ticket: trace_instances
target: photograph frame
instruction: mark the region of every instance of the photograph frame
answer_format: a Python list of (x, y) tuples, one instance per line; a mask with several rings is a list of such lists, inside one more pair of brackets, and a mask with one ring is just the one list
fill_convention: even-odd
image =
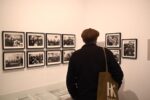
[(26, 43), (27, 49), (44, 49), (45, 47), (45, 34), (41, 32), (26, 32)]
[(19, 49), (24, 49), (25, 47), (25, 32), (19, 31), (2, 31), (2, 46), (3, 50)]
[(110, 48), (120, 48), (121, 46), (121, 32), (118, 32), (114, 33), (106, 33), (105, 36), (105, 47)]
[(62, 46), (62, 38), (61, 34), (57, 33), (46, 33), (46, 48), (49, 49), (61, 48)]
[[(46, 53), (46, 65), (48, 66), (61, 64), (62, 60), (61, 62), (62, 58), (62, 51), (60, 50), (47, 50)], [(51, 59), (50, 57), (51, 55)], [(50, 61), (51, 61), (51, 62), (50, 63)]]
[[(65, 49), (67, 50), (62, 50), (62, 63), (64, 64), (68, 64), (69, 62), (70, 57), (71, 57), (73, 52), (75, 52), (75, 49)], [(70, 56), (68, 57), (66, 59), (66, 56)], [(67, 54), (67, 55), (65, 54), (66, 52)], [(68, 54), (68, 53), (69, 53), (70, 54)]]
[(122, 58), (135, 59), (137, 59), (137, 45), (138, 39), (134, 38), (130, 39), (122, 39)]
[(121, 49), (108, 49), (113, 53), (115, 60), (116, 58), (117, 63), (120, 64), (121, 64)]
[(46, 66), (45, 65), (45, 51), (41, 50), (39, 51), (27, 51), (27, 68), (38, 67)]
[(25, 52), (23, 51), (6, 51), (4, 52), (3, 53), (3, 70), (10, 70), (17, 69), (21, 69), (25, 68)]
[(76, 35), (74, 34), (62, 34), (62, 47), (65, 48), (75, 48), (76, 46)]

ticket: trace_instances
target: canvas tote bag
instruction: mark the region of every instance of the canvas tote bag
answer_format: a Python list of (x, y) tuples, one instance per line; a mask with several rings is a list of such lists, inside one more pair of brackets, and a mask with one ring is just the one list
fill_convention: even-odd
[(118, 95), (118, 84), (112, 79), (111, 75), (108, 71), (108, 67), (106, 53), (104, 47), (103, 49), (105, 58), (106, 72), (99, 72), (98, 81), (98, 85), (97, 96), (97, 100), (119, 100)]

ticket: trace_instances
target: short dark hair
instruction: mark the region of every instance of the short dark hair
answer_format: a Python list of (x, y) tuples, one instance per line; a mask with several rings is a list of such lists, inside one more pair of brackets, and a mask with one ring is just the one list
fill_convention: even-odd
[(84, 42), (86, 43), (90, 43), (96, 41), (99, 35), (99, 32), (96, 30), (91, 28), (87, 28), (89, 29), (85, 29), (82, 33), (81, 36)]

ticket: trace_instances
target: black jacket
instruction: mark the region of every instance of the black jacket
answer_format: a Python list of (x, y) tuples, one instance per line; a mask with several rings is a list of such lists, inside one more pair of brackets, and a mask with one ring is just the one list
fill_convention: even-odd
[[(99, 47), (94, 44), (86, 44), (80, 49), (74, 52), (71, 58), (70, 59), (68, 69), (66, 82), (68, 90), (71, 96), (74, 100), (96, 100), (97, 93), (98, 75), (99, 72), (103, 72), (107, 69), (105, 69), (106, 64), (105, 66), (104, 52), (102, 47)], [(109, 71), (114, 79), (119, 85), (119, 88), (122, 82), (123, 77), (123, 73), (121, 69), (119, 64), (116, 61), (111, 51), (107, 49), (105, 49), (107, 58), (108, 65), (109, 67)]]

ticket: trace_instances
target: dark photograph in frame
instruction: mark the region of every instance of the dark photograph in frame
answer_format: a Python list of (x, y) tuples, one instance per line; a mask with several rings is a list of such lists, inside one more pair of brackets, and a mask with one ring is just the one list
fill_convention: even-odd
[(43, 51), (27, 51), (27, 66), (28, 68), (35, 67), (44, 66), (45, 64), (45, 52)]
[(122, 57), (125, 58), (136, 59), (137, 57), (137, 39), (122, 39)]
[(47, 54), (47, 65), (50, 65), (61, 64), (61, 54), (62, 56), (61, 50), (48, 50), (46, 56)]
[(45, 37), (44, 33), (32, 32), (28, 32), (26, 33), (27, 43), (27, 49), (32, 49), (36, 48), (37, 50), (37, 48), (42, 49), (45, 47)]
[(3, 49), (24, 49), (25, 47), (25, 33), (24, 32), (14, 31), (2, 31), (2, 37)]
[(62, 63), (65, 63), (63, 64), (68, 63), (69, 63), (70, 58), (75, 50), (73, 49), (69, 49), (67, 50), (63, 50), (62, 53)]
[(46, 47), (51, 49), (56, 48), (61, 48), (62, 41), (61, 43), (62, 40), (61, 35), (62, 34), (55, 33), (46, 33)]
[(74, 34), (63, 34), (62, 37), (62, 47), (65, 48), (75, 48), (75, 47), (76, 43), (75, 45), (76, 41), (76, 38)]
[(111, 49), (109, 50), (113, 53), (114, 57), (118, 63), (119, 64), (121, 64), (121, 50), (119, 49)]
[(9, 51), (11, 52), (3, 52), (3, 68), (4, 70), (17, 69), (24, 68), (25, 66), (25, 52), (23, 51), (11, 51), (13, 52)]
[(105, 46), (108, 48), (120, 48), (121, 46), (121, 33), (106, 33), (105, 36)]

